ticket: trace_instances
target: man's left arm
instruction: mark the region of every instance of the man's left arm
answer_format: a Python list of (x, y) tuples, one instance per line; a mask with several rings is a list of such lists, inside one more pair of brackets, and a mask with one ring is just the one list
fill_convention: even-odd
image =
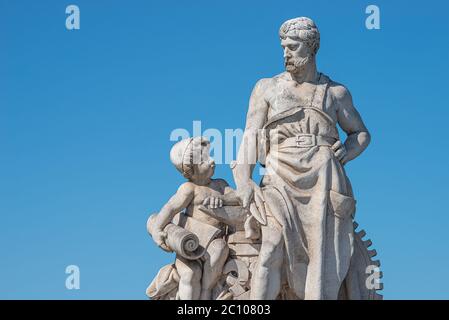
[(337, 106), (337, 117), (338, 123), (342, 129), (347, 134), (347, 138), (343, 145), (346, 152), (341, 152), (341, 156), (340, 160), (343, 165), (360, 155), (370, 143), (371, 137), (360, 115), (354, 106), (350, 92), (343, 86), (337, 86), (335, 91), (335, 95)]

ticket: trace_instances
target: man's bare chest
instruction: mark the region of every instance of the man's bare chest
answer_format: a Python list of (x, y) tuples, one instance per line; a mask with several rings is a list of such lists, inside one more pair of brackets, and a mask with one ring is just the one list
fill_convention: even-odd
[(266, 99), (269, 105), (268, 114), (269, 118), (277, 114), (299, 107), (317, 107), (329, 114), (333, 119), (336, 116), (333, 104), (328, 94), (321, 94), (318, 85), (309, 83), (297, 84), (292, 81), (283, 81), (275, 85), (267, 93)]

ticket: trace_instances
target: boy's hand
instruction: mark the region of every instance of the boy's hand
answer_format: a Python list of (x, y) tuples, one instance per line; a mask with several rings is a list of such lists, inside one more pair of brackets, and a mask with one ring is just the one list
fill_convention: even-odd
[(167, 237), (167, 233), (161, 230), (159, 230), (154, 232), (153, 238), (156, 244), (165, 251), (169, 252), (173, 251), (166, 245), (165, 241)]
[(203, 205), (212, 209), (215, 208), (219, 208), (223, 206), (223, 201), (222, 199), (218, 197), (210, 196), (211, 197), (207, 197), (203, 202)]

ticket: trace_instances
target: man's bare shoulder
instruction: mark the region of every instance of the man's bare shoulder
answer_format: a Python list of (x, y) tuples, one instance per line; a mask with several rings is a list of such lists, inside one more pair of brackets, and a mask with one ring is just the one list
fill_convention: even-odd
[(352, 98), (350, 93), (347, 87), (344, 85), (335, 81), (331, 80), (329, 84), (329, 88), (328, 91), (331, 96), (335, 102), (336, 101), (339, 104), (345, 104), (352, 101)]
[(270, 78), (263, 78), (257, 81), (259, 82), (256, 83), (256, 87), (264, 88), (266, 89), (276, 85), (278, 82), (287, 81), (289, 80), (287, 73), (288, 72), (283, 72), (281, 73), (276, 75)]
[(258, 80), (254, 87), (254, 91), (257, 92), (263, 92), (272, 87), (273, 82), (273, 78), (262, 78)]
[(273, 89), (278, 86), (279, 82), (282, 82), (287, 80), (286, 73), (284, 72), (269, 78), (263, 78), (258, 80), (254, 88), (254, 92), (261, 94), (272, 92)]
[(335, 100), (339, 101), (343, 101), (351, 98), (351, 94), (346, 86), (338, 82), (331, 80), (329, 83), (329, 92)]

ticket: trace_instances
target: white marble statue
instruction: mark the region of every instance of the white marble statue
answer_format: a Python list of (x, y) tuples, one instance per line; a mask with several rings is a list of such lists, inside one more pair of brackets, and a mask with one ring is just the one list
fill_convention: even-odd
[[(153, 299), (380, 299), (376, 291), (379, 287), (367, 286), (367, 269), (371, 265), (379, 266), (378, 261), (371, 260), (377, 252), (368, 249), (372, 242), (363, 240), (364, 231), (355, 232), (354, 216), (356, 203), (344, 165), (361, 154), (370, 142), (370, 135), (354, 105), (348, 89), (317, 70), (316, 57), (320, 44), (320, 34), (314, 22), (308, 18), (302, 17), (286, 21), (281, 27), (279, 33), (284, 54), (285, 72), (274, 77), (258, 80), (251, 95), (243, 140), (236, 161), (232, 166), (237, 190), (233, 191), (223, 179), (212, 180), (214, 165), (209, 156), (208, 141), (200, 137), (180, 141), (172, 149), (171, 160), (179, 171), (188, 179), (158, 214), (149, 219), (148, 229), (156, 243), (165, 250), (177, 252), (176, 263), (162, 268), (146, 293)], [(252, 171), (258, 162), (267, 169), (259, 186), (252, 180)], [(347, 134), (346, 139), (342, 143), (337, 126)]]

